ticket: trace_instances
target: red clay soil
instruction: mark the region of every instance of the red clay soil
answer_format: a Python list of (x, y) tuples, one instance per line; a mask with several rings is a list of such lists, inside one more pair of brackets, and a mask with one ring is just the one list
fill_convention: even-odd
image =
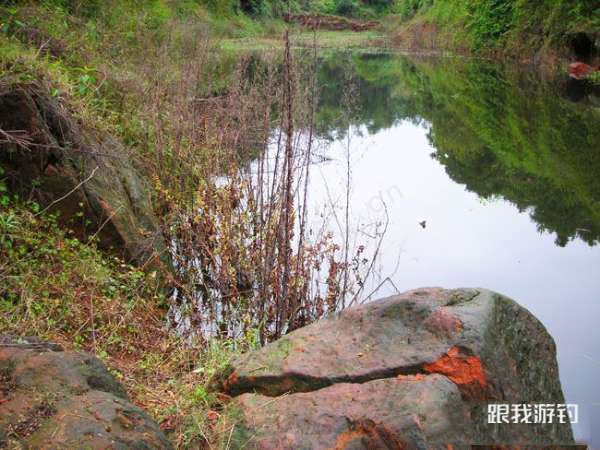
[(574, 62), (569, 65), (569, 76), (574, 79), (580, 80), (585, 78), (595, 72), (600, 70), (600, 64), (598, 67), (594, 67), (585, 63), (581, 62)]
[(296, 23), (304, 27), (313, 29), (338, 30), (351, 30), (357, 32), (366, 31), (374, 28), (379, 25), (379, 21), (359, 21), (337, 16), (302, 14), (284, 14), (284, 20), (289, 23)]

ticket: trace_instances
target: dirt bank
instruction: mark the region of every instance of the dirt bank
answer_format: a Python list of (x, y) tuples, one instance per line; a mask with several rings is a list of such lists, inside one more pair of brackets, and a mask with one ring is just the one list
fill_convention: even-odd
[(338, 31), (341, 30), (351, 30), (357, 32), (371, 30), (379, 25), (379, 21), (362, 21), (350, 19), (344, 17), (313, 14), (286, 14), (283, 19), (289, 23), (296, 23), (304, 27), (315, 29)]

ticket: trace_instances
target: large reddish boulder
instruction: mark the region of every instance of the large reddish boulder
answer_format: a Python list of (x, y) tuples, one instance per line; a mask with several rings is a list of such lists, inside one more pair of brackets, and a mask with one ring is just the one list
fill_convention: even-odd
[(371, 448), (408, 449), (425, 445), (424, 435), (429, 437), (428, 443), (432, 445), (434, 436), (437, 443), (455, 442), (457, 437), (463, 442), (468, 433), (469, 409), (462, 399), (459, 391), (451, 381), (443, 376), (435, 374), (430, 376), (405, 376), (380, 379), (364, 383), (337, 383), (318, 391), (273, 398), (252, 394), (244, 394), (236, 399), (229, 411), (242, 412), (244, 424), (235, 435), (236, 446), (256, 434), (251, 440), (250, 448), (273, 449), (271, 450), (304, 448), (325, 449), (365, 448), (367, 442)]
[(543, 326), (533, 315), (510, 299), (484, 289), (456, 289), (429, 288), (412, 291), (347, 310), (334, 317), (305, 327), (235, 361), (221, 379), (221, 389), (233, 397), (226, 416), (231, 417), (231, 441), (246, 448), (274, 449), (367, 448), (429, 448), (441, 445), (486, 444), (573, 444), (570, 423), (489, 425), (486, 420), (488, 402), (564, 404), (553, 341)]

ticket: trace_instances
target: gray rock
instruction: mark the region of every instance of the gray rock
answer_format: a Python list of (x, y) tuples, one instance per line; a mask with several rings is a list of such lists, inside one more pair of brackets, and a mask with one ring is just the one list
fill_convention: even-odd
[[(133, 163), (134, 158), (122, 145), (109, 135), (92, 131), (77, 123), (70, 113), (42, 89), (34, 85), (8, 86), (0, 94), (0, 128), (26, 140), (24, 145), (8, 138), (0, 140), (0, 162), (5, 170), (10, 188), (27, 198), (32, 194), (42, 207), (51, 206), (50, 211), (60, 213), (61, 221), (75, 231), (80, 240), (95, 234), (102, 248), (110, 248), (130, 261), (143, 264), (149, 260), (160, 261), (170, 268), (167, 248), (161, 232), (160, 225), (153, 211), (149, 186)], [(77, 218), (82, 211), (83, 217)]]
[(456, 386), (444, 376), (435, 374), (426, 377), (422, 376), (395, 377), (360, 383), (338, 383), (314, 392), (301, 393), (273, 398), (255, 394), (241, 394), (229, 408), (229, 415), (236, 418), (231, 438), (232, 448), (289, 449), (350, 449), (373, 448), (378, 449), (429, 448), (436, 444), (444, 445), (449, 442), (466, 444), (472, 441), (473, 430), (470, 425), (469, 410)]
[(43, 345), (36, 340), (2, 336), (0, 347), (0, 448), (41, 448), (54, 449), (73, 448), (106, 449), (170, 449), (171, 445), (156, 423), (140, 408), (130, 403), (123, 388), (98, 359), (84, 353), (59, 351), (56, 345)]
[[(564, 403), (558, 372), (554, 342), (543, 326), (533, 315), (510, 299), (485, 289), (456, 289), (427, 288), (412, 291), (346, 310), (332, 318), (314, 323), (235, 361), (220, 380), (220, 388), (234, 397), (229, 406), (237, 443), (247, 439), (249, 448), (399, 448), (382, 442), (401, 442), (407, 448), (429, 448), (444, 444), (504, 444), (568, 445), (574, 443), (570, 423), (490, 425), (487, 421), (487, 403)], [(342, 437), (355, 436), (351, 443), (338, 446)]]

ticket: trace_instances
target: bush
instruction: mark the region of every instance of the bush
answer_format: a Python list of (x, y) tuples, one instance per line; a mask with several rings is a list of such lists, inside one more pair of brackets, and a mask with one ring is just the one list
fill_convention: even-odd
[(513, 0), (482, 0), (477, 2), (470, 2), (468, 8), (470, 15), (468, 25), (473, 35), (474, 44), (476, 48), (495, 46), (512, 27), (514, 23), (514, 10)]
[(356, 0), (340, 0), (337, 4), (336, 9), (336, 13), (340, 15), (351, 16), (356, 16), (360, 8), (360, 3)]
[(106, 8), (106, 3), (99, 0), (44, 0), (42, 4), (52, 7), (58, 7), (63, 9), (69, 13), (75, 15), (90, 18), (99, 16), (101, 9)]
[(394, 13), (400, 14), (403, 18), (408, 19), (413, 17), (420, 11), (424, 10), (428, 8), (433, 4), (433, 0), (401, 0), (397, 2), (392, 2), (391, 8)]
[(315, 0), (310, 4), (311, 9), (318, 13), (323, 14), (335, 14), (336, 12), (337, 5), (335, 0)]

